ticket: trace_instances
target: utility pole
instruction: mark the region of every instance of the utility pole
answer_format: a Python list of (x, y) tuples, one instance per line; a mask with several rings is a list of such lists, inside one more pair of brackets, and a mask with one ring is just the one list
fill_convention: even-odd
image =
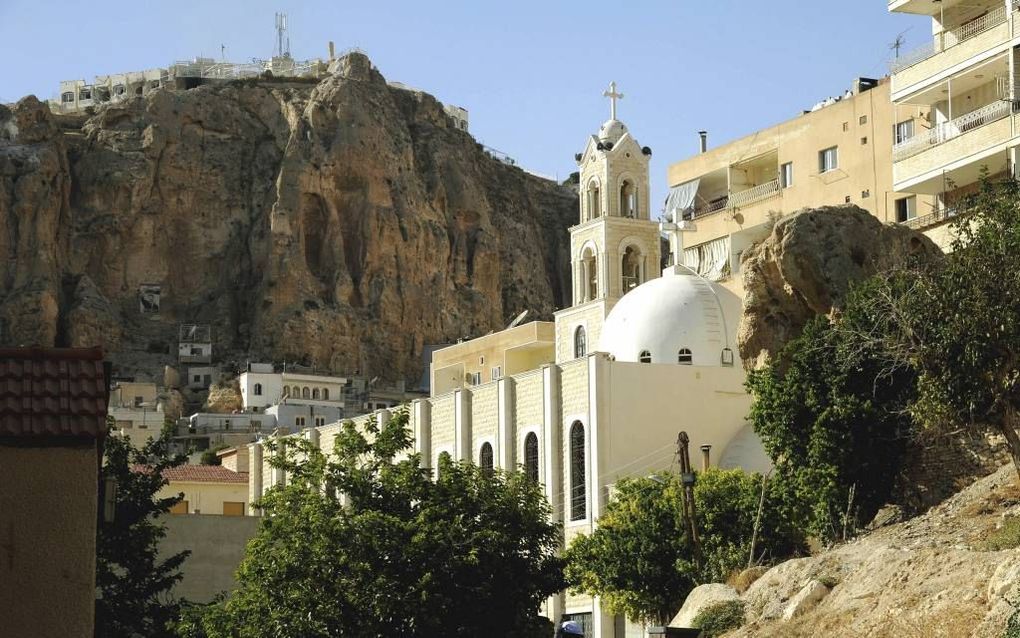
[(696, 476), (691, 466), (689, 451), (689, 437), (685, 431), (681, 431), (678, 436), (676, 453), (680, 464), (680, 475), (682, 487), (681, 491), (684, 522), (687, 530), (688, 536), (692, 543), (696, 565), (701, 568), (702, 560), (700, 540), (697, 533), (696, 512), (694, 493), (694, 486), (696, 482)]

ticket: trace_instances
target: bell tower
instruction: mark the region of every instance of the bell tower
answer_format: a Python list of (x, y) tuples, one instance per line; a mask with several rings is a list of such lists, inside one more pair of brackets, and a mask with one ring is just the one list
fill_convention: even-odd
[(557, 362), (569, 360), (596, 350), (603, 321), (617, 301), (631, 289), (660, 274), (660, 249), (658, 224), (650, 219), (649, 168), (651, 149), (640, 146), (617, 116), (617, 102), (624, 97), (613, 81), (602, 95), (610, 100), (610, 117), (587, 142), (584, 151), (575, 156), (579, 169), (579, 223), (571, 229), (572, 306), (557, 313)]

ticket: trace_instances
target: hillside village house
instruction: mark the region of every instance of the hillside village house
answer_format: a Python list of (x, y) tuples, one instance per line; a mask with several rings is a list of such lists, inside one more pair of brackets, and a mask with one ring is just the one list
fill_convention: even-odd
[(236, 465), (184, 465), (166, 470), (164, 476), (168, 482), (156, 496), (162, 498), (183, 494), (183, 499), (171, 509), (170, 514), (199, 514), (233, 516), (243, 516), (247, 514), (248, 506), (248, 474), (246, 465), (241, 465), (245, 469), (238, 470)]
[(931, 23), (931, 36), (920, 46), (898, 56), (891, 65), (891, 95), (897, 119), (905, 121), (918, 112), (931, 114), (917, 126), (898, 133), (892, 154), (893, 186), (897, 190), (935, 199), (935, 204), (915, 222), (944, 247), (950, 240), (947, 222), (960, 211), (963, 198), (976, 191), (983, 172), (991, 176), (1017, 175), (1020, 124), (1018, 79), (1020, 72), (1020, 4), (1014, 0), (890, 0), (889, 11), (923, 16)]
[(14, 638), (62, 638), (68, 636), (92, 636), (94, 626), (97, 510), (99, 495), (99, 472), (106, 429), (108, 378), (100, 349), (25, 348), (0, 350), (0, 468), (4, 469), (0, 486), (0, 598), (5, 606), (4, 624), (0, 634)]
[(154, 383), (119, 381), (111, 389), (108, 409), (108, 413), (114, 420), (113, 434), (127, 437), (133, 446), (140, 448), (151, 438), (156, 439), (160, 436), (166, 420), (163, 403), (158, 400), (157, 387)]
[[(534, 322), (441, 349), (433, 353), (432, 396), (411, 401), (408, 408), (415, 449), (427, 467), (435, 467), (441, 454), (487, 467), (522, 470), (542, 484), (556, 520), (564, 524), (565, 543), (593, 529), (617, 480), (670, 468), (679, 431), (687, 431), (694, 451), (703, 446), (712, 466), (767, 470), (770, 462), (745, 418), (751, 401), (743, 388), (745, 376), (733, 353), (740, 301), (733, 293), (679, 264), (660, 272), (659, 224), (651, 219), (648, 178), (649, 149), (640, 145), (616, 115), (616, 101), (622, 97), (613, 86), (605, 94), (611, 99), (611, 117), (588, 141), (578, 157), (582, 194), (578, 222), (571, 230), (571, 272), (574, 294), (571, 306), (557, 313), (553, 322)], [(566, 592), (550, 598), (542, 612), (551, 619), (573, 619), (586, 627), (590, 636), (605, 638), (643, 630), (607, 613), (592, 597)], [(287, 481), (283, 471), (270, 467), (262, 441), (251, 445), (249, 502), (255, 502), (268, 488)], [(340, 423), (307, 428), (300, 434), (326, 450), (332, 449)], [(352, 420), (362, 426), (370, 419), (386, 420), (391, 414), (384, 410)], [(666, 226), (677, 244), (685, 229)]]
[(711, 149), (702, 131), (702, 153), (671, 165), (667, 171), (671, 189), (663, 211), (670, 220), (688, 223), (684, 250), (673, 259), (743, 296), (740, 268), (741, 252), (767, 235), (774, 219), (807, 207), (854, 203), (883, 221), (916, 226), (934, 210), (935, 198), (928, 194), (904, 192), (893, 184), (891, 150), (896, 140), (926, 125), (927, 109), (899, 110), (891, 105), (889, 79), (875, 80), (860, 77), (845, 95), (823, 101), (798, 117)]

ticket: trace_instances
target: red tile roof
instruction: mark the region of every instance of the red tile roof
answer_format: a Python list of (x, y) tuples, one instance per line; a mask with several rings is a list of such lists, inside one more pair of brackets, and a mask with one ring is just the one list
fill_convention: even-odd
[(191, 482), (229, 483), (248, 484), (248, 472), (235, 472), (219, 465), (182, 465), (164, 471), (163, 475), (168, 481)]
[(101, 438), (106, 432), (108, 389), (101, 348), (12, 348), (0, 350), (0, 436), (31, 437), (71, 436)]

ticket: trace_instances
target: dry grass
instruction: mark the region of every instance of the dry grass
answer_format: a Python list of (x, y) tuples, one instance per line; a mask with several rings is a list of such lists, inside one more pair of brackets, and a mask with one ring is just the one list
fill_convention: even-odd
[(880, 619), (869, 624), (868, 628), (854, 628), (854, 621), (858, 618), (849, 612), (837, 613), (813, 612), (791, 621), (760, 625), (752, 632), (742, 635), (775, 638), (816, 638), (832, 636), (843, 638), (959, 638), (970, 636), (983, 619), (983, 613), (972, 605), (961, 609), (944, 610), (935, 615), (922, 618), (905, 618), (901, 617)]
[(740, 594), (746, 592), (748, 588), (764, 574), (768, 571), (768, 568), (763, 566), (756, 566), (740, 571), (735, 571), (727, 578), (726, 583)]

